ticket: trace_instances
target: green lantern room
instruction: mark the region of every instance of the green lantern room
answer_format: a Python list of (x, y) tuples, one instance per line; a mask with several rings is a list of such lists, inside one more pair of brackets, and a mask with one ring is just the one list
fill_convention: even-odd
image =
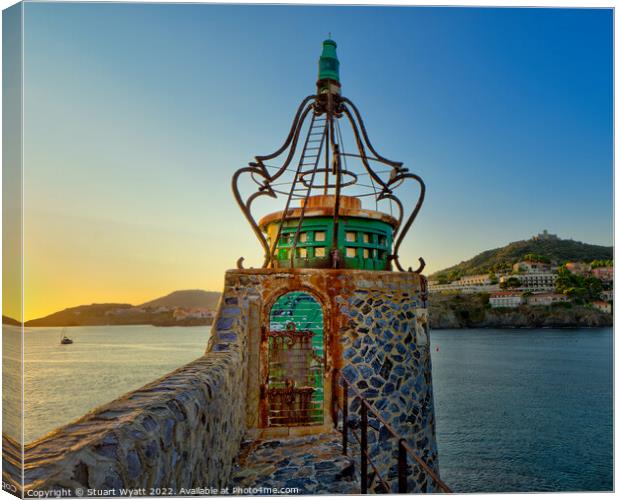
[[(276, 237), (274, 268), (333, 268), (334, 248), (340, 257), (341, 268), (371, 270), (389, 270), (389, 255), (391, 254), (393, 230), (397, 225), (397, 220), (389, 215), (378, 211), (362, 209), (360, 199), (341, 195), (337, 223), (334, 219), (335, 199), (334, 195), (317, 195), (301, 201), (303, 206), (287, 211), (286, 215), (281, 211), (267, 215), (259, 221), (260, 228), (266, 235), (269, 246), (273, 247)], [(303, 219), (301, 210), (305, 207)]]

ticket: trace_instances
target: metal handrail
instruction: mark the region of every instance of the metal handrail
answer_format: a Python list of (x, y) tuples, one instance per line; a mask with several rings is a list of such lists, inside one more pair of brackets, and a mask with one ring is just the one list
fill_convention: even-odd
[[(381, 483), (386, 489), (387, 492), (389, 492), (389, 486), (385, 480), (382, 477), (379, 471), (372, 460), (371, 461), (370, 457), (366, 454), (368, 462), (374, 471), (378, 479)], [(362, 448), (363, 445), (362, 442), (362, 439), (357, 435), (353, 429), (351, 429), (351, 433)]]
[[(348, 424), (348, 406), (349, 390), (351, 389), (355, 397), (360, 398), (361, 404), (360, 408), (362, 433), (361, 440), (351, 431), (361, 445), (361, 493), (367, 493), (368, 481), (367, 465), (369, 460), (367, 446), (367, 434), (368, 430), (367, 415), (368, 411), (385, 427), (390, 435), (398, 441), (398, 493), (407, 493), (407, 454), (425, 471), (444, 493), (452, 493), (451, 489), (446, 485), (432, 469), (411, 447), (404, 438), (397, 433), (393, 428), (355, 388), (350, 386), (345, 377), (340, 373), (343, 391), (343, 403), (341, 407), (337, 397), (334, 399), (342, 411), (343, 420), (342, 427), (343, 441), (342, 439), (343, 454), (347, 455), (349, 425)], [(381, 481), (385, 485), (374, 464), (370, 463)]]

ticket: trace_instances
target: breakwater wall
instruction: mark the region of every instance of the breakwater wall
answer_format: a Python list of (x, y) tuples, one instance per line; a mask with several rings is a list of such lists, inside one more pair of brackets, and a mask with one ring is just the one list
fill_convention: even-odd
[[(106, 491), (120, 496), (122, 488), (144, 489), (142, 494), (158, 496), (164, 494), (187, 494), (190, 488), (221, 488), (227, 485), (245, 430), (245, 407), (247, 379), (247, 308), (238, 302), (243, 293), (233, 298), (223, 296), (208, 349), (204, 356), (145, 386), (95, 410), (75, 421), (26, 446), (24, 450), (24, 491), (66, 489), (84, 495), (88, 489)], [(18, 476), (9, 479), (17, 491), (21, 491)], [(11, 446), (10, 440), (5, 437), (4, 442)]]

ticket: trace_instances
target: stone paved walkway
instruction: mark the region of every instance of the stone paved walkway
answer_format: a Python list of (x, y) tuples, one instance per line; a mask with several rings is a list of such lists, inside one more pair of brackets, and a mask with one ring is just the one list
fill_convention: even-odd
[[(258, 441), (247, 441), (243, 443), (237, 467), (233, 475), (232, 488), (298, 488), (297, 494), (360, 494), (359, 477), (353, 460), (342, 455), (341, 433), (335, 432), (310, 436), (267, 439)], [(259, 490), (253, 494), (260, 494)]]

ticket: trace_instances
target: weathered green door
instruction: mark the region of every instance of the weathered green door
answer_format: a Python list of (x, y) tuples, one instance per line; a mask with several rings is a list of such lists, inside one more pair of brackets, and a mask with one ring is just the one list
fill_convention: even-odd
[(270, 312), (270, 329), (268, 337), (268, 380), (266, 393), (268, 414), (268, 426), (322, 425), (324, 421), (324, 368), (325, 364), (323, 315), (321, 305), (313, 296), (304, 292), (290, 292), (278, 298)]

